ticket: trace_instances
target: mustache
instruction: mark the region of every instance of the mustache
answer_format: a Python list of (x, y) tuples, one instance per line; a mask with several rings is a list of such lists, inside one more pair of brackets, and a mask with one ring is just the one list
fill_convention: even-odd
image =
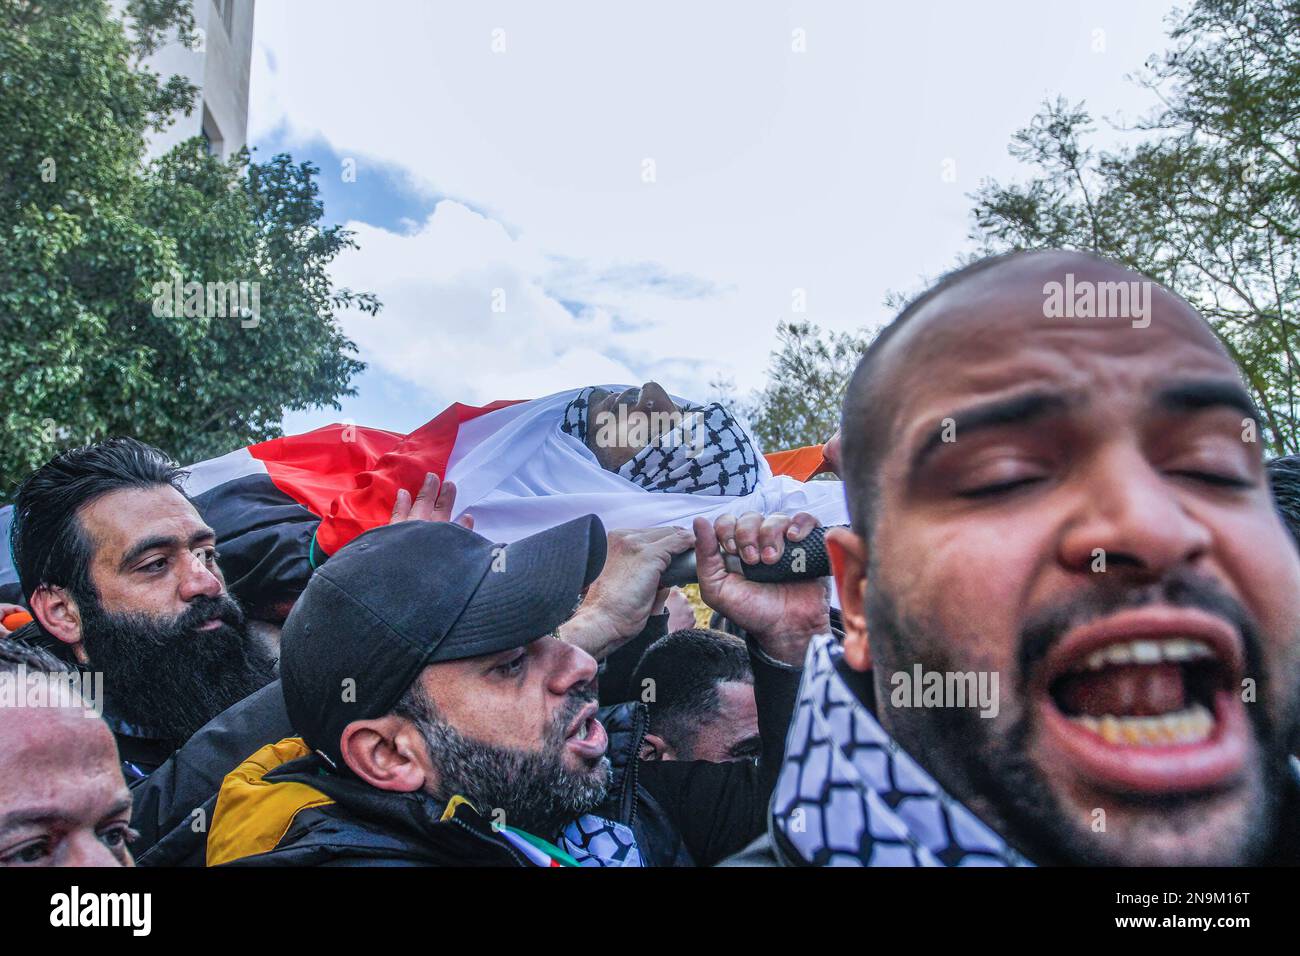
[(558, 746), (563, 744), (566, 731), (573, 720), (588, 704), (599, 701), (595, 683), (588, 682), (574, 687), (568, 693), (565, 701), (552, 720), (547, 732), (548, 742)]
[(174, 631), (189, 632), (210, 620), (217, 619), (229, 626), (238, 629), (244, 622), (244, 614), (240, 605), (227, 594), (217, 596), (199, 595), (191, 601), (185, 611), (175, 618), (171, 626)]
[(1223, 619), (1235, 628), (1243, 640), (1247, 672), (1262, 676), (1262, 645), (1259, 628), (1253, 617), (1240, 602), (1225, 592), (1213, 579), (1180, 569), (1149, 585), (1135, 586), (1130, 583), (1100, 584), (1066, 601), (1038, 612), (1031, 616), (1021, 631), (1018, 656), (1019, 678), (1022, 690), (1029, 684), (1029, 676), (1049, 653), (1071, 630), (1122, 611), (1159, 604), (1200, 610)]

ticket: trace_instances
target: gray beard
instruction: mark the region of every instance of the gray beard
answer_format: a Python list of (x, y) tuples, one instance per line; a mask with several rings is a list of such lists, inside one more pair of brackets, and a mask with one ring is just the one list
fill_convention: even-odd
[(431, 713), (415, 720), (439, 775), (439, 784), (430, 794), (442, 804), (459, 795), (469, 801), (480, 814), (490, 818), (494, 824), (511, 826), (548, 839), (555, 836), (567, 823), (596, 807), (605, 797), (611, 772), (608, 757), (602, 757), (592, 768), (574, 772), (565, 767), (563, 730), (587, 701), (580, 698), (574, 707), (564, 707), (548, 730), (542, 749), (534, 752), (498, 747), (467, 737)]

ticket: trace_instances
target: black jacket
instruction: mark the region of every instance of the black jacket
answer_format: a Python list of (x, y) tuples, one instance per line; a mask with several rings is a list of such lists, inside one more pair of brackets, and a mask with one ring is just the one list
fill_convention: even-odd
[[(207, 849), (208, 865), (529, 865), (524, 855), (498, 838), (484, 819), (465, 806), (445, 820), (444, 809), (424, 794), (395, 794), (371, 788), (347, 774), (334, 771), (296, 740), (285, 740), (262, 749), (227, 778), (217, 802)], [(618, 711), (611, 743), (611, 764), (618, 763), (605, 803), (594, 812), (632, 827), (648, 865), (710, 865), (741, 849), (763, 831), (767, 804), (783, 752), (785, 736), (799, 682), (799, 670), (773, 661), (750, 645), (763, 750), (759, 763), (643, 762), (635, 758), (645, 731), (644, 708), (633, 704)]]
[(450, 818), (443, 819), (445, 808), (423, 793), (394, 793), (373, 788), (350, 775), (333, 772), (318, 755), (310, 754), (273, 769), (263, 779), (272, 786), (299, 783), (325, 796), (329, 802), (296, 813), (282, 839), (269, 851), (228, 861), (215, 860), (240, 866), (531, 866), (525, 855), (493, 834), (490, 823), (465, 803)]
[(218, 793), (227, 774), (265, 744), (293, 734), (285, 706), (279, 679), (213, 718), (146, 778), (137, 781), (131, 789), (133, 804), (131, 827), (140, 834), (131, 847), (138, 866), (204, 866), (205, 844)]

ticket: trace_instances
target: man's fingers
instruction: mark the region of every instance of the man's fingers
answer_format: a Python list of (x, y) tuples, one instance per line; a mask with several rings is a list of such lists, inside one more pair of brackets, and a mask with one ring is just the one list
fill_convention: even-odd
[(411, 507), (410, 519), (415, 520), (433, 520), (435, 507), (441, 481), (435, 473), (426, 473), (425, 477)]
[(691, 548), (695, 542), (695, 534), (690, 530), (679, 527), (672, 527), (669, 535), (665, 536), (665, 544), (671, 554), (675, 555), (683, 553)]
[(819, 520), (814, 516), (806, 512), (798, 512), (793, 517), (785, 533), (786, 539), (792, 542), (803, 540), (813, 529), (819, 526)]
[(398, 523), (407, 520), (409, 516), (411, 508), (410, 494), (404, 489), (399, 488), (396, 496), (394, 505), (389, 524)]
[(710, 587), (726, 577), (727, 572), (719, 546), (719, 541), (714, 525), (705, 517), (696, 517), (693, 522), (693, 530), (695, 543), (697, 579), (706, 593)]
[(716, 536), (722, 547), (727, 553), (735, 555), (739, 552), (735, 539), (736, 518), (730, 514), (718, 518), (714, 524)]
[(758, 543), (762, 562), (766, 564), (774, 564), (779, 560), (784, 550), (784, 533), (790, 522), (789, 517), (783, 514), (777, 513), (765, 517), (761, 522), (758, 533)]
[(749, 512), (740, 516), (736, 521), (735, 540), (739, 555), (744, 563), (757, 564), (760, 560), (759, 530), (764, 520), (762, 514), (755, 512)]
[(454, 510), (456, 497), (456, 485), (450, 481), (444, 481), (436, 497), (433, 512), (433, 521), (449, 521)]

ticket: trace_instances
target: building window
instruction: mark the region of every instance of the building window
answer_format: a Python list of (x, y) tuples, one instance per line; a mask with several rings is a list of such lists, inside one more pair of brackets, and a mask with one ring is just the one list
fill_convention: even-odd
[(219, 158), (224, 158), (224, 138), (219, 127), (205, 104), (202, 111), (201, 134), (206, 143), (210, 153)]

